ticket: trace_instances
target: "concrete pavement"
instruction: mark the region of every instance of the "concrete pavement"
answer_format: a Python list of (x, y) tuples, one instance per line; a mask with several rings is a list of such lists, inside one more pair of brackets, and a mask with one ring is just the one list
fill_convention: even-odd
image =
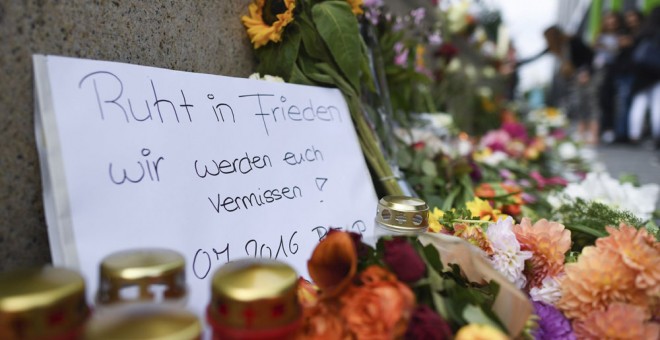
[[(634, 174), (638, 176), (640, 184), (655, 183), (660, 185), (660, 150), (654, 150), (651, 141), (647, 141), (639, 145), (617, 144), (599, 146), (596, 150), (600, 161), (604, 164), (607, 170), (614, 178), (618, 178), (622, 175), (627, 174)], [(656, 207), (660, 210), (660, 198), (657, 203)]]

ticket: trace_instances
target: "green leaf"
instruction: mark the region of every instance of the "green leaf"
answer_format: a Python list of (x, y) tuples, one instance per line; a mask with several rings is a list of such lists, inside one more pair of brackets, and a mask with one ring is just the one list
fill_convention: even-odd
[(301, 15), (298, 19), (297, 22), (300, 27), (302, 35), (302, 41), (303, 47), (306, 53), (313, 58), (318, 59), (316, 60), (331, 63), (331, 56), (329, 51), (315, 27), (306, 16)]
[(325, 63), (317, 63), (315, 65), (318, 70), (326, 74), (332, 78), (338, 88), (347, 96), (355, 96), (357, 95), (354, 88), (352, 88), (350, 84), (347, 83), (346, 79), (339, 74), (336, 69)]
[(351, 10), (349, 4), (345, 1), (327, 1), (314, 5), (312, 9), (312, 15), (319, 34), (329, 49), (331, 54), (342, 73), (356, 92), (359, 93), (360, 66), (361, 48), (360, 37), (357, 20)]
[(295, 64), (294, 65), (290, 79), (290, 82), (293, 83), (307, 85), (315, 86), (317, 85), (314, 81), (307, 77), (303, 71), (301, 71), (299, 67)]
[(427, 175), (432, 177), (436, 177), (437, 175), (437, 170), (434, 162), (428, 159), (424, 159), (421, 165), (421, 169), (423, 173)]
[(434, 305), (435, 305), (435, 309), (445, 320), (449, 319), (450, 315), (448, 310), (446, 306), (445, 300), (438, 292), (434, 291), (432, 293), (432, 297)]
[(411, 150), (408, 148), (400, 148), (398, 152), (397, 159), (398, 157), (398, 163), (401, 168), (407, 168), (411, 166), (413, 162), (413, 158)]
[(288, 81), (290, 81), (292, 71), (298, 55), (301, 39), (300, 29), (295, 24), (289, 27), (288, 26), (283, 34), (283, 40), (279, 43), (270, 42), (266, 45), (256, 50), (256, 53), (259, 60), (259, 64), (256, 70), (262, 75), (270, 75), (279, 76)]
[(452, 207), (455, 200), (457, 196), (460, 192), (461, 187), (454, 187), (447, 196), (444, 201), (442, 205), (441, 210), (446, 211), (450, 210)]
[(301, 56), (298, 60), (297, 65), (299, 65), (300, 69), (305, 75), (306, 77), (319, 83), (330, 85), (336, 87), (335, 83), (332, 78), (328, 75), (320, 71), (309, 57), (305, 56), (304, 53), (300, 53)]
[(479, 306), (471, 305), (467, 305), (463, 311), (462, 316), (468, 323), (473, 323), (485, 325), (488, 325), (497, 329), (502, 329), (500, 325), (496, 322), (489, 318)]

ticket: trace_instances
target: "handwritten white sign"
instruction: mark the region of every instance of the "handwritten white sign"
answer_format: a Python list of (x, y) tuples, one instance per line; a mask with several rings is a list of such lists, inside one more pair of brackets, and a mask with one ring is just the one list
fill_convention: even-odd
[(80, 269), (86, 278), (90, 296), (97, 290), (98, 265), (103, 257), (115, 251), (133, 248), (164, 247), (180, 251), (187, 259), (187, 279), (191, 289), (190, 306), (200, 314), (209, 300), (210, 279), (214, 271), (226, 262), (246, 257), (268, 257), (288, 262), (303, 276), (307, 275), (306, 262), (316, 244), (329, 228), (340, 228), (370, 235), (377, 200), (345, 101), (338, 90), (191, 73), (112, 62), (35, 55), (34, 59), (37, 106), (35, 118), (44, 187), (44, 203), (54, 264)]

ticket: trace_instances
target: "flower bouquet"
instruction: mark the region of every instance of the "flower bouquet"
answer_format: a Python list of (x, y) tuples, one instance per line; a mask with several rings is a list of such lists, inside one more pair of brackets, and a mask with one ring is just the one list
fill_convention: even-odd
[(383, 155), (383, 148), (375, 133), (376, 125), (366, 117), (361, 99), (363, 90), (376, 91), (366, 46), (360, 32), (357, 15), (363, 14), (362, 0), (254, 0), (249, 6), (249, 15), (241, 17), (259, 60), (257, 69), (258, 73), (279, 76), (287, 82), (314, 86), (335, 87), (342, 91), (347, 103), (358, 134), (361, 147), (368, 163), (380, 180), (377, 184), (381, 184), (386, 194), (401, 194), (401, 189), (390, 165)]
[(523, 295), (489, 266), (487, 262), (459, 239), (442, 235), (424, 235), (418, 239), (403, 237), (383, 237), (374, 248), (362, 243), (359, 235), (332, 230), (319, 244), (308, 262), (309, 274), (318, 288), (304, 281), (300, 285), (300, 294), (304, 309), (302, 338), (319, 339), (394, 339), (398, 338), (419, 339), (467, 339), (476, 334), (492, 339), (505, 339), (509, 336), (516, 336), (523, 330), (531, 311), (531, 305)]
[[(660, 323), (657, 317), (660, 306), (660, 295), (658, 291), (660, 279), (660, 244), (655, 236), (644, 227), (635, 227), (622, 223), (618, 226), (594, 227), (601, 224), (574, 227), (574, 233), (562, 224), (542, 219), (535, 222), (525, 218), (517, 225), (511, 217), (500, 218), (495, 222), (481, 220), (466, 209), (458, 209), (444, 213), (436, 211), (434, 215), (438, 220), (440, 232), (462, 238), (480, 250), (482, 254), (494, 268), (530, 297), (534, 304), (537, 324), (532, 331), (536, 339), (576, 339), (633, 338), (656, 339), (660, 334)], [(629, 215), (602, 206), (589, 212), (593, 215), (582, 216), (586, 219), (607, 216), (615, 220)], [(604, 228), (597, 238), (592, 235)], [(583, 235), (593, 236), (585, 242)]]

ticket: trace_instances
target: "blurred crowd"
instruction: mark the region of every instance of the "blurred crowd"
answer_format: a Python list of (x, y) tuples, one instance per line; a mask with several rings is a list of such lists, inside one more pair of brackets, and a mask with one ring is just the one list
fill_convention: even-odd
[(656, 148), (660, 148), (660, 6), (653, 9), (646, 18), (641, 12), (630, 10), (623, 13), (609, 12), (604, 15), (600, 31), (592, 43), (587, 43), (578, 35), (570, 36), (556, 26), (549, 27), (544, 33), (548, 48), (546, 52), (553, 54), (558, 60), (560, 65), (556, 79), (561, 84), (557, 87), (562, 90), (561, 102), (576, 123), (576, 137), (588, 144), (609, 143), (639, 143), (649, 130)]

